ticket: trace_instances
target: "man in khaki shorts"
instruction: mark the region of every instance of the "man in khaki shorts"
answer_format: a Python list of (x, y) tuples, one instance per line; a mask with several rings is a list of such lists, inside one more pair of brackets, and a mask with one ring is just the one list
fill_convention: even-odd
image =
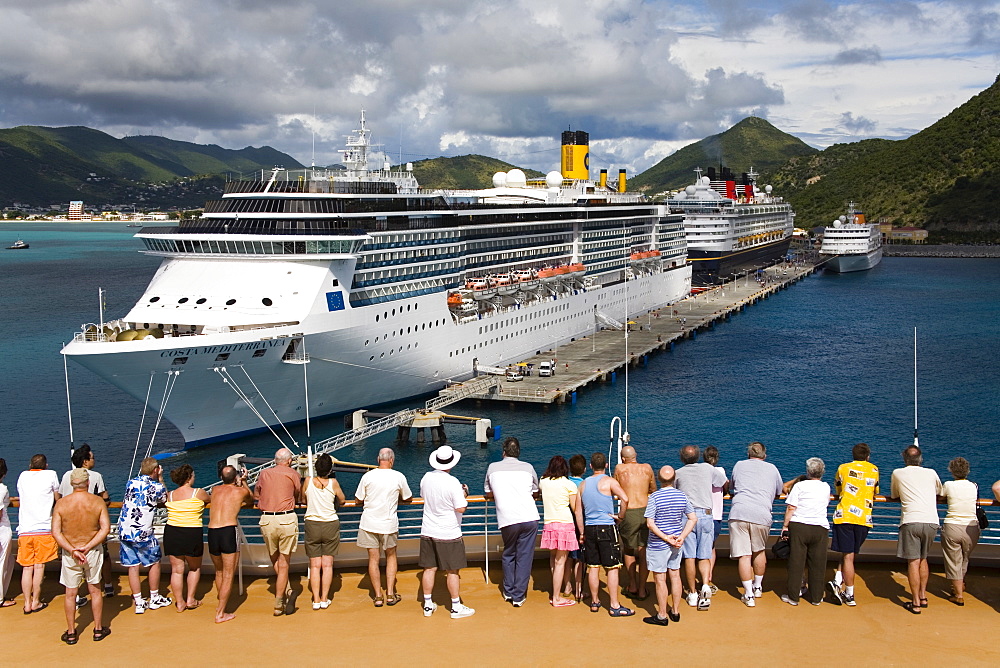
[(648, 571), (645, 551), (648, 540), (647, 522), (644, 515), (649, 495), (657, 490), (653, 471), (649, 463), (637, 463), (637, 454), (633, 446), (624, 446), (621, 452), (622, 462), (614, 468), (614, 478), (621, 486), (628, 498), (627, 508), (624, 518), (619, 524), (618, 529), (623, 543), (624, 563), (629, 583), (623, 583), (625, 595), (643, 601), (648, 595), (647, 587)]
[(301, 486), (299, 473), (291, 468), (292, 452), (284, 448), (275, 452), (275, 465), (262, 471), (258, 477), (253, 493), (262, 514), (259, 523), (262, 535), (276, 573), (275, 598), (273, 612), (274, 616), (280, 616), (286, 613), (286, 600), (290, 591), (288, 584), (290, 554), (295, 551), (298, 541), (298, 519), (294, 510)]
[(60, 581), (66, 588), (64, 607), (67, 621), (67, 631), (62, 634), (61, 640), (67, 644), (72, 645), (78, 642), (75, 618), (77, 609), (76, 599), (80, 586), (86, 581), (91, 598), (91, 604), (94, 621), (93, 641), (101, 641), (111, 633), (110, 629), (103, 624), (103, 599), (100, 588), (102, 580), (103, 544), (110, 531), (110, 524), (107, 506), (102, 498), (88, 492), (89, 474), (85, 468), (76, 468), (70, 474), (69, 479), (73, 492), (59, 500), (54, 507), (52, 519), (52, 536), (62, 550), (62, 564)]
[(766, 448), (762, 443), (754, 442), (748, 446), (748, 459), (737, 462), (733, 469), (730, 486), (733, 499), (729, 516), (730, 544), (730, 557), (738, 560), (739, 576), (744, 588), (744, 593), (741, 599), (747, 607), (755, 607), (756, 599), (762, 597), (762, 581), (766, 567), (765, 546), (772, 520), (772, 506), (775, 499), (782, 493), (783, 483), (779, 471), (774, 465), (764, 461), (766, 457)]
[[(368, 551), (368, 570), (373, 589), (373, 601), (376, 608), (385, 605), (394, 606), (403, 599), (396, 591), (396, 579), (398, 568), (396, 549), (399, 524), (397, 510), (399, 503), (409, 503), (413, 496), (403, 473), (393, 470), (394, 450), (382, 447), (378, 455), (378, 468), (365, 472), (360, 481), (354, 498), (364, 505), (357, 536), (357, 545)], [(386, 556), (386, 587), (384, 596), (381, 584), (380, 555), (382, 550)]]

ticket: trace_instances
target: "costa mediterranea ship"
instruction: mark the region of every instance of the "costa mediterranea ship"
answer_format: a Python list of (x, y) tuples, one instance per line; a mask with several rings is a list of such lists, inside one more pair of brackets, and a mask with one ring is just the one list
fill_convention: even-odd
[(883, 254), (881, 232), (880, 226), (876, 223), (868, 223), (863, 212), (852, 201), (848, 206), (846, 215), (842, 215), (825, 229), (820, 250), (820, 259), (825, 261), (824, 268), (829, 271), (839, 273), (869, 270), (880, 262)]
[(794, 229), (794, 211), (783, 199), (772, 195), (772, 188), (769, 184), (759, 191), (755, 182), (758, 175), (751, 170), (742, 176), (742, 183), (738, 183), (729, 169), (725, 167), (717, 180), (714, 168), (710, 168), (706, 177), (698, 167), (695, 182), (666, 201), (671, 211), (683, 214), (689, 257), (693, 267), (695, 283), (710, 284), (730, 279), (742, 271), (768, 265), (786, 256)]
[(306, 393), (310, 417), (335, 414), (435, 392), (449, 381), (472, 377), (476, 365), (503, 365), (592, 332), (607, 319), (621, 320), (682, 299), (691, 290), (682, 217), (625, 190), (624, 170), (612, 188), (603, 169), (598, 183), (589, 180), (589, 136), (583, 132), (562, 133), (562, 170), (530, 182), (519, 169), (494, 175), (492, 188), (464, 191), (420, 190), (409, 165), (404, 169), (368, 168), (375, 154), (363, 113), (360, 128), (348, 137), (343, 170), (308, 169), (293, 173), (276, 168), (268, 179), (228, 182), (221, 200), (207, 202), (203, 216), (171, 228), (145, 228), (135, 235), (146, 245), (143, 252), (164, 258), (141, 298), (127, 314), (110, 322), (86, 325), (61, 352), (139, 400), (166, 396), (150, 406), (180, 430), (188, 448), (306, 419)]

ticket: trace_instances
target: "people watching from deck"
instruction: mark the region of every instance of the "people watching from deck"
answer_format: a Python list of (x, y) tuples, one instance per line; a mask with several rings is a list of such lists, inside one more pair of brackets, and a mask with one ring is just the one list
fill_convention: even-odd
[(625, 576), (628, 580), (623, 583), (623, 594), (637, 600), (644, 600), (648, 595), (647, 586), (648, 574), (645, 553), (648, 537), (648, 530), (644, 514), (649, 494), (656, 490), (656, 483), (652, 468), (648, 463), (637, 463), (637, 454), (633, 446), (624, 446), (621, 451), (622, 462), (614, 468), (614, 478), (621, 486), (627, 498), (624, 518), (618, 525), (624, 556)]
[(285, 607), (290, 601), (291, 590), (288, 584), (288, 575), (290, 556), (296, 549), (298, 541), (298, 520), (294, 510), (300, 493), (301, 481), (298, 472), (291, 468), (292, 452), (285, 447), (275, 453), (275, 465), (262, 471), (258, 476), (254, 492), (261, 515), (259, 523), (264, 541), (276, 574), (273, 616), (280, 616), (289, 611)]
[(62, 557), (60, 581), (65, 587), (64, 609), (67, 622), (67, 631), (62, 634), (61, 640), (68, 645), (75, 645), (79, 640), (76, 625), (77, 595), (80, 588), (85, 582), (90, 594), (92, 614), (94, 622), (93, 641), (100, 641), (109, 636), (112, 630), (104, 623), (103, 612), (104, 599), (101, 593), (102, 571), (104, 556), (103, 545), (110, 531), (110, 521), (107, 506), (103, 499), (89, 491), (89, 474), (87, 468), (75, 468), (70, 472), (69, 481), (73, 491), (56, 502), (52, 518), (52, 536), (62, 550)]
[(809, 568), (807, 594), (809, 602), (816, 606), (823, 602), (829, 528), (827, 513), (830, 497), (830, 485), (821, 480), (826, 468), (823, 460), (815, 457), (806, 460), (806, 474), (804, 479), (793, 485), (786, 499), (786, 509), (782, 532), (789, 540), (790, 550), (787, 568), (787, 593), (781, 596), (781, 600), (796, 607), (800, 598), (804, 569)]
[(870, 462), (870, 447), (865, 443), (857, 443), (852, 450), (853, 461), (839, 465), (835, 478), (835, 487), (838, 501), (833, 517), (833, 535), (831, 550), (842, 553), (840, 563), (833, 580), (826, 583), (833, 599), (849, 606), (855, 606), (855, 555), (859, 553), (873, 524), (872, 517), (875, 495), (879, 494), (879, 468)]
[[(202, 489), (194, 487), (195, 474), (190, 464), (183, 464), (171, 471), (170, 476), (177, 488), (169, 492), (165, 504), (167, 511), (167, 519), (163, 535), (163, 551), (169, 558), (171, 568), (170, 585), (178, 612), (199, 607), (202, 602), (196, 598), (197, 587), (200, 580), (204, 549), (203, 528), (203, 511), (210, 496)], [(186, 574), (187, 593), (185, 597), (185, 569)]]
[[(575, 508), (576, 524), (584, 528), (578, 537), (584, 543), (584, 555), (587, 565), (591, 612), (598, 612), (601, 607), (599, 595), (600, 584), (599, 570), (602, 566), (606, 570), (609, 599), (609, 614), (614, 617), (624, 617), (634, 615), (634, 611), (619, 604), (619, 571), (622, 566), (622, 558), (619, 535), (616, 522), (624, 520), (629, 500), (627, 494), (616, 480), (606, 474), (607, 462), (604, 453), (596, 452), (591, 456), (590, 465), (594, 474), (584, 480), (579, 489)], [(618, 498), (620, 511), (615, 513), (614, 502)]]
[(765, 547), (772, 520), (772, 505), (782, 492), (783, 483), (778, 468), (766, 461), (766, 448), (761, 442), (751, 442), (748, 447), (748, 459), (737, 462), (733, 469), (730, 484), (732, 500), (729, 516), (730, 558), (738, 559), (738, 572), (744, 591), (741, 601), (748, 607), (755, 607), (757, 598), (762, 596), (762, 582), (766, 567)]
[(226, 610), (231, 593), (240, 551), (238, 521), (238, 515), (241, 508), (253, 506), (253, 496), (247, 485), (244, 475), (232, 465), (226, 465), (220, 469), (220, 479), (222, 484), (214, 488), (210, 496), (209, 519), (207, 534), (208, 549), (215, 569), (215, 585), (217, 590), (218, 602), (215, 615), (215, 623), (222, 623), (232, 620), (236, 615)]
[[(569, 552), (566, 573), (566, 579), (563, 591), (564, 597), (573, 596), (577, 602), (582, 602), (583, 598), (584, 566), (582, 551), (582, 542), (580, 548)], [(575, 484), (578, 490), (583, 481), (583, 477), (586, 472), (587, 461), (585, 456), (581, 454), (573, 454), (569, 460), (569, 472), (568, 479)], [(575, 526), (578, 537), (582, 530), (583, 526)], [(574, 525), (576, 525), (575, 508), (575, 498), (574, 501)]]
[(13, 538), (8, 509), (10, 505), (10, 494), (4, 480), (8, 471), (5, 459), (0, 458), (0, 608), (11, 607), (16, 604), (16, 600), (7, 598), (7, 592), (13, 572), (14, 560), (14, 552), (11, 548), (13, 543)]
[(965, 579), (971, 553), (979, 541), (981, 531), (977, 517), (976, 510), (978, 503), (978, 486), (967, 479), (970, 471), (969, 461), (962, 457), (958, 457), (951, 460), (948, 467), (954, 479), (943, 484), (942, 500), (947, 503), (947, 514), (943, 521), (941, 541), (946, 577), (952, 584), (953, 591), (948, 600), (958, 606), (964, 606)]
[(19, 502), (18, 548), (17, 561), (22, 567), (22, 591), (24, 595), (24, 613), (30, 614), (48, 606), (40, 601), (40, 592), (43, 580), (45, 563), (58, 558), (58, 547), (51, 533), (51, 518), (54, 504), (60, 498), (58, 477), (54, 471), (47, 469), (47, 460), (44, 454), (35, 454), (30, 461), (30, 469), (21, 473), (17, 483)]
[[(146, 457), (140, 464), (139, 475), (127, 483), (118, 522), (119, 562), (128, 569), (128, 579), (134, 603), (136, 614), (143, 614), (148, 609), (156, 609), (168, 606), (172, 603), (171, 599), (159, 593), (162, 553), (160, 544), (153, 530), (154, 511), (165, 504), (167, 495), (162, 476), (162, 468), (154, 457)], [(147, 581), (150, 595), (148, 599), (143, 598), (140, 577), (140, 567), (148, 567)]]
[[(675, 472), (675, 487), (683, 493), (691, 503), (698, 520), (692, 534), (683, 544), (682, 551), (684, 563), (688, 605), (699, 610), (708, 610), (711, 604), (712, 592), (710, 585), (711, 558), (715, 535), (715, 525), (712, 513), (712, 487), (722, 487), (726, 482), (726, 477), (710, 464), (698, 461), (701, 453), (697, 446), (687, 444), (679, 451), (679, 457), (684, 465)], [(701, 589), (699, 593), (696, 581), (696, 570), (701, 579)]]
[[(88, 470), (89, 476), (89, 482), (88, 491), (101, 497), (106, 504), (110, 504), (110, 497), (103, 476), (94, 469), (96, 459), (90, 445), (85, 443), (73, 451), (71, 461), (74, 468), (83, 468)], [(103, 547), (104, 556), (102, 577), (104, 585), (104, 597), (110, 597), (114, 595), (111, 573), (111, 560), (106, 541)], [(71, 469), (65, 473), (60, 484), (60, 495), (65, 496), (73, 492), (70, 480)], [(78, 608), (86, 604), (86, 596), (81, 596), (77, 601)]]
[(564, 457), (557, 455), (551, 458), (541, 478), (539, 485), (543, 503), (543, 512), (544, 526), (541, 539), (540, 548), (550, 550), (550, 571), (552, 575), (552, 592), (549, 603), (554, 607), (567, 607), (575, 604), (576, 600), (563, 594), (563, 584), (565, 580), (565, 568), (569, 552), (579, 548), (573, 510), (578, 492), (578, 486), (568, 478), (569, 467)]
[[(658, 613), (642, 619), (647, 624), (663, 626), (680, 621), (679, 609), (682, 592), (680, 570), (683, 545), (696, 526), (698, 517), (693, 506), (684, 493), (674, 488), (675, 472), (671, 466), (662, 466), (658, 475), (662, 487), (650, 495), (644, 514), (650, 534), (646, 553), (647, 567), (653, 574)], [(669, 573), (670, 585), (668, 590), (667, 577)], [(668, 594), (670, 594), (670, 602), (668, 607)]]
[(487, 499), (493, 500), (496, 506), (497, 522), (504, 545), (501, 559), (503, 572), (502, 593), (504, 600), (512, 603), (513, 607), (521, 607), (526, 601), (533, 560), (535, 541), (538, 530), (539, 515), (535, 501), (539, 493), (538, 476), (531, 464), (519, 460), (520, 446), (518, 439), (510, 436), (504, 440), (502, 447), (503, 460), (489, 464), (484, 483), (484, 493)]
[(712, 485), (712, 513), (714, 524), (714, 537), (709, 570), (709, 587), (713, 594), (717, 592), (718, 588), (714, 583), (714, 571), (717, 555), (715, 544), (721, 534), (723, 524), (724, 498), (729, 491), (729, 483), (725, 468), (718, 466), (719, 454), (718, 448), (710, 445), (705, 448), (702, 453), (703, 461), (713, 466), (726, 480), (722, 486)]
[(302, 486), (300, 502), (307, 505), (304, 519), (305, 539), (304, 544), (309, 563), (309, 584), (312, 595), (312, 610), (327, 609), (331, 603), (330, 594), (334, 572), (334, 560), (340, 546), (340, 520), (336, 509), (345, 502), (345, 496), (338, 481), (332, 475), (334, 464), (331, 455), (324, 453), (316, 457), (313, 466), (313, 476), (307, 478)]
[(451, 600), (451, 619), (473, 616), (476, 610), (463, 604), (460, 595), (460, 580), (459, 571), (467, 565), (464, 541), (462, 537), (461, 520), (467, 505), (468, 487), (449, 473), (460, 460), (461, 453), (446, 445), (441, 445), (429, 455), (429, 464), (435, 470), (426, 473), (421, 480), (420, 489), (424, 502), (420, 536), (419, 566), (423, 569), (422, 577), (423, 613), (425, 617), (431, 616), (438, 606), (433, 601), (432, 595), (438, 569), (446, 571), (446, 584)]
[(909, 446), (902, 453), (905, 466), (894, 470), (891, 479), (891, 490), (889, 500), (901, 502), (901, 512), (897, 550), (897, 556), (907, 561), (908, 577), (911, 599), (903, 607), (913, 614), (920, 614), (922, 608), (927, 606), (927, 585), (929, 577), (928, 552), (939, 528), (936, 500), (943, 492), (943, 487), (937, 473), (933, 469), (922, 466), (922, 453), (918, 446)]
[[(364, 505), (357, 534), (357, 546), (368, 550), (368, 571), (373, 591), (373, 600), (375, 607), (394, 606), (403, 599), (396, 589), (398, 566), (396, 554), (399, 528), (398, 503), (410, 503), (412, 494), (405, 476), (400, 472), (393, 469), (395, 458), (392, 448), (382, 448), (378, 454), (378, 468), (368, 471), (362, 476), (355, 494), (356, 500)], [(386, 564), (385, 568), (386, 586), (384, 595), (381, 585), (380, 552), (385, 552)]]

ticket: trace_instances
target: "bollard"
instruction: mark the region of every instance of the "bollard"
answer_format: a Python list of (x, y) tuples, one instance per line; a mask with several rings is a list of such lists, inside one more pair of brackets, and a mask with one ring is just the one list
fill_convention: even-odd
[(577, 393), (578, 392), (574, 391), (571, 394), (571, 405), (575, 405), (577, 400)]
[(423, 444), (426, 439), (426, 428), (420, 427), (417, 432), (416, 440), (417, 444)]

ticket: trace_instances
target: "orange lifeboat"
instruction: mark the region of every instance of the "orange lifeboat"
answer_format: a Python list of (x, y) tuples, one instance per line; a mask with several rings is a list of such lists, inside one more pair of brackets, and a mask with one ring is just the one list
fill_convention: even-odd
[(555, 279), (556, 275), (556, 270), (550, 267), (546, 267), (537, 271), (537, 277), (545, 282)]
[(447, 298), (447, 302), (449, 306), (461, 306), (462, 302), (462, 296), (458, 293), (452, 293), (449, 294)]
[(556, 275), (564, 275), (570, 273), (571, 269), (570, 269), (569, 265), (561, 265), (555, 269)]
[(570, 272), (575, 275), (582, 275), (586, 272), (586, 268), (584, 264), (579, 262), (569, 265)]

